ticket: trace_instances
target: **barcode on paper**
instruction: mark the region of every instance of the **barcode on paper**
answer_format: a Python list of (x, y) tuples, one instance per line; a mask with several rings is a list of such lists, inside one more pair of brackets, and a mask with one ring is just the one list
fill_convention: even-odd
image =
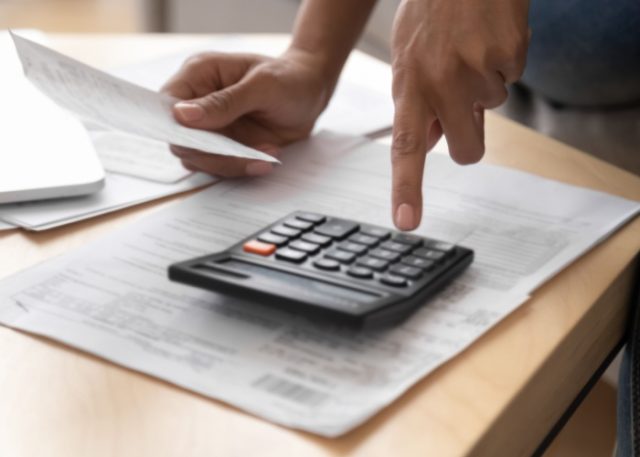
[(275, 376), (268, 374), (256, 380), (252, 385), (262, 390), (290, 401), (309, 406), (316, 406), (324, 402), (328, 397), (327, 393), (320, 392), (297, 383)]

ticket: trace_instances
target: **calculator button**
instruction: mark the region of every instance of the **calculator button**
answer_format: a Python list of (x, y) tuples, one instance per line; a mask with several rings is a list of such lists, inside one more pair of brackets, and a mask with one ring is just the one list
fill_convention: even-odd
[(297, 237), (301, 232), (300, 230), (280, 225), (275, 227), (271, 229), (271, 233), (272, 232), (279, 235), (284, 236), (291, 238), (293, 237)]
[(380, 240), (384, 240), (390, 237), (390, 231), (381, 228), (373, 227), (366, 227), (366, 226), (361, 228), (360, 232), (364, 235), (371, 236), (379, 239)]
[(378, 248), (370, 251), (368, 256), (374, 257), (392, 262), (396, 261), (400, 257), (400, 253), (383, 249)]
[(347, 270), (347, 274), (353, 277), (354, 277), (362, 279), (368, 279), (373, 278), (373, 273), (371, 269), (365, 267), (357, 266), (352, 266)]
[(349, 238), (349, 241), (367, 246), (372, 246), (378, 243), (379, 239), (371, 236), (360, 234), (362, 233), (358, 233), (353, 235)]
[(333, 219), (317, 227), (314, 231), (319, 234), (331, 237), (331, 238), (342, 239), (349, 235), (358, 229), (358, 224), (348, 221), (336, 219)]
[(268, 256), (272, 254), (276, 249), (276, 245), (272, 244), (265, 243), (257, 240), (252, 240), (247, 242), (243, 246), (243, 250), (248, 253), (256, 254), (264, 256)]
[(407, 265), (425, 270), (432, 269), (435, 264), (435, 262), (431, 260), (415, 256), (407, 256), (401, 260), (401, 263)]
[(295, 250), (288, 248), (282, 248), (276, 252), (276, 258), (282, 260), (298, 263), (302, 262), (307, 258), (307, 254), (301, 251)]
[(326, 253), (324, 257), (331, 259), (336, 260), (342, 263), (351, 263), (357, 255), (353, 253), (341, 250), (334, 249)]
[(417, 236), (413, 235), (399, 233), (392, 236), (392, 241), (399, 243), (405, 244), (414, 247), (421, 246), (423, 239)]
[(366, 252), (367, 251), (367, 247), (363, 245), (348, 241), (345, 241), (338, 245), (337, 248), (346, 251), (352, 252), (356, 254), (360, 255)]
[(304, 233), (301, 238), (302, 240), (317, 244), (323, 247), (324, 247), (328, 246), (331, 242), (331, 238), (323, 235), (321, 235), (314, 233)]
[(258, 240), (265, 243), (272, 244), (277, 246), (281, 246), (287, 243), (288, 239), (287, 237), (268, 232), (258, 235)]
[(296, 218), (304, 221), (310, 222), (314, 224), (318, 224), (323, 222), (327, 219), (323, 216), (315, 213), (303, 212), (305, 213), (298, 213), (296, 214)]
[(284, 222), (284, 226), (288, 227), (301, 230), (301, 231), (305, 231), (313, 227), (313, 223), (297, 219), (291, 219)]
[(441, 260), (446, 257), (446, 253), (442, 251), (433, 250), (426, 248), (421, 248), (414, 251), (413, 255), (430, 260), (437, 262)]
[(316, 244), (301, 240), (297, 240), (290, 243), (289, 246), (292, 250), (293, 249), (300, 251), (305, 252), (311, 255), (315, 254), (319, 251), (320, 247)]
[(340, 269), (340, 263), (335, 260), (327, 258), (322, 258), (314, 261), (313, 264), (316, 268), (323, 270), (332, 271), (336, 271)]
[(384, 260), (368, 256), (364, 256), (366, 257), (359, 258), (356, 262), (357, 265), (369, 268), (378, 271), (382, 271), (388, 266), (388, 262)]
[(384, 249), (389, 250), (403, 254), (406, 254), (413, 249), (410, 245), (409, 245), (392, 241), (384, 241), (379, 247)]
[(418, 279), (422, 274), (422, 269), (418, 268), (407, 265), (401, 264), (396, 264), (389, 269), (389, 273), (394, 275), (406, 277), (412, 279)]
[(447, 253), (451, 253), (455, 248), (455, 245), (451, 243), (440, 241), (433, 240), (429, 240), (425, 242), (425, 246), (429, 248)]
[(388, 275), (385, 275), (380, 278), (380, 282), (387, 285), (395, 287), (405, 287), (409, 284), (405, 278), (398, 276), (391, 275), (387, 274)]

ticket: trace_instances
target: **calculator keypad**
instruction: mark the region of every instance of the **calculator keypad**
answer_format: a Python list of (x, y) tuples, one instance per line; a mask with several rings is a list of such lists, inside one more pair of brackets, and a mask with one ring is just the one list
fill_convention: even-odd
[(375, 248), (377, 249), (372, 249), (369, 253), (370, 256), (378, 258), (392, 262), (394, 262), (400, 258), (401, 254), (397, 252), (387, 250), (379, 248)]
[(302, 240), (295, 240), (290, 243), (289, 246), (292, 249), (298, 250), (312, 255), (316, 254), (320, 249), (320, 245)]
[(342, 239), (354, 232), (358, 229), (358, 224), (353, 222), (334, 219), (331, 220), (315, 228), (315, 233), (327, 236), (331, 238), (338, 239)]
[(271, 229), (272, 233), (286, 237), (291, 238), (297, 237), (301, 232), (301, 230), (289, 227), (287, 227), (283, 225), (279, 225)]
[(373, 271), (368, 268), (360, 266), (352, 266), (347, 270), (347, 274), (353, 277), (364, 279), (370, 279), (374, 277)]
[[(297, 213), (269, 229), (247, 244), (260, 243), (255, 250), (245, 249), (245, 252), (266, 256), (265, 252), (275, 253), (275, 259), (280, 261), (300, 264), (309, 259), (309, 264), (317, 270), (334, 273), (345, 274), (349, 277), (367, 281), (376, 280), (381, 284), (397, 288), (407, 287), (433, 270), (454, 251), (455, 245), (410, 234), (403, 233), (370, 226), (361, 226), (355, 222), (323, 216), (315, 213)], [(267, 249), (264, 245), (272, 245), (273, 249)]]
[(337, 247), (342, 250), (355, 253), (355, 254), (359, 255), (364, 254), (367, 250), (367, 246), (363, 245), (353, 242), (349, 241), (345, 241), (345, 242), (340, 243)]
[(282, 246), (286, 244), (289, 240), (289, 238), (285, 236), (279, 235), (275, 233), (270, 232), (266, 232), (258, 236), (258, 240), (264, 243), (271, 244), (278, 246)]
[(231, 296), (263, 302), (265, 305), (304, 315), (333, 319), (337, 322), (360, 327), (394, 324), (421, 306), (472, 262), (473, 252), (465, 247), (384, 228), (305, 211), (290, 214), (224, 251), (170, 265), (169, 276), (171, 280)]
[(301, 239), (322, 246), (320, 247), (325, 247), (329, 245), (332, 240), (330, 237), (314, 233), (306, 233), (302, 235)]
[(401, 254), (407, 254), (412, 250), (412, 246), (410, 245), (389, 240), (391, 241), (386, 241), (381, 244), (380, 247), (386, 250), (397, 252)]
[(342, 250), (335, 249), (325, 253), (325, 257), (331, 259), (335, 260), (339, 262), (347, 264), (353, 262), (357, 254)]
[(388, 285), (394, 287), (404, 287), (408, 285), (408, 281), (404, 278), (399, 276), (387, 274), (386, 274), (382, 276), (380, 280), (383, 284)]
[(369, 268), (376, 271), (382, 271), (386, 269), (389, 264), (387, 261), (368, 256), (365, 256), (358, 259), (356, 263), (358, 265)]
[(281, 248), (275, 254), (277, 259), (291, 262), (300, 263), (307, 259), (307, 254), (301, 251), (296, 250), (288, 248)]
[(359, 230), (361, 234), (374, 237), (380, 240), (385, 240), (390, 237), (390, 232), (391, 231), (376, 227), (372, 227), (364, 226)]
[(436, 262), (441, 260), (446, 257), (446, 253), (441, 251), (434, 250), (429, 248), (421, 248), (416, 250), (413, 254), (418, 257), (419, 257)]
[(337, 261), (326, 257), (317, 259), (313, 262), (314, 267), (322, 270), (329, 271), (339, 271), (341, 264)]
[(291, 219), (284, 222), (284, 225), (291, 228), (298, 229), (302, 231), (305, 231), (311, 228), (314, 224), (311, 222), (305, 221), (298, 219)]
[(273, 244), (266, 243), (257, 240), (253, 240), (248, 242), (243, 245), (243, 250), (248, 253), (255, 254), (263, 256), (269, 256), (276, 251), (276, 246)]

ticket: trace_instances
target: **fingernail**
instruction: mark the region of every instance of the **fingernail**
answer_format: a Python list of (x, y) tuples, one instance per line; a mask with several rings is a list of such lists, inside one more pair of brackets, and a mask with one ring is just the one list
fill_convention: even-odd
[(196, 121), (202, 119), (205, 115), (205, 111), (203, 107), (199, 105), (194, 103), (184, 102), (180, 102), (175, 105), (176, 111), (183, 121), (190, 122)]
[(256, 162), (252, 162), (247, 165), (245, 171), (246, 175), (251, 176), (262, 176), (271, 173), (273, 170), (273, 165), (267, 162), (257, 161)]
[(415, 214), (413, 209), (410, 205), (406, 203), (402, 203), (396, 211), (395, 218), (395, 223), (397, 227), (401, 230), (412, 230), (415, 226)]

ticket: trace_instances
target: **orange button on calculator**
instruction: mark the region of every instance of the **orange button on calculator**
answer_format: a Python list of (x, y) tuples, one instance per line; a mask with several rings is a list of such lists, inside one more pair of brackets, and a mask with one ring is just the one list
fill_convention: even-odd
[(274, 253), (276, 249), (276, 245), (262, 242), (257, 240), (253, 240), (246, 242), (243, 246), (243, 250), (248, 253), (259, 254), (257, 255), (268, 256)]

